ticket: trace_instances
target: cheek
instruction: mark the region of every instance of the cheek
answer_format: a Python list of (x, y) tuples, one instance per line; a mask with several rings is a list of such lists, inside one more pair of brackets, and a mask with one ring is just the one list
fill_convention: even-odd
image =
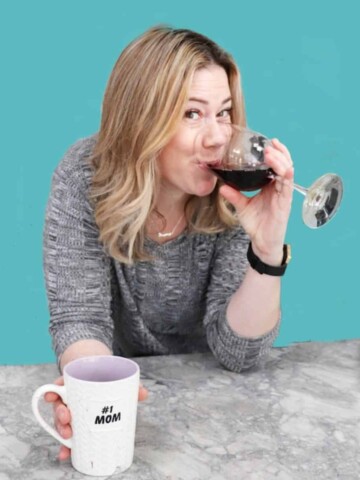
[(179, 172), (184, 167), (191, 162), (194, 153), (193, 140), (190, 135), (178, 134), (167, 145), (162, 151), (159, 157), (159, 165), (160, 173), (168, 176), (169, 173)]
[(164, 148), (159, 157), (158, 161), (158, 165), (159, 171), (162, 177), (168, 178), (171, 173), (176, 165), (176, 149), (173, 149), (171, 145), (169, 145)]
[(178, 132), (171, 140), (167, 145), (164, 150), (165, 155), (181, 155), (181, 156), (185, 155), (189, 157), (194, 154), (195, 142), (196, 136), (196, 132), (192, 129), (188, 129), (183, 126)]

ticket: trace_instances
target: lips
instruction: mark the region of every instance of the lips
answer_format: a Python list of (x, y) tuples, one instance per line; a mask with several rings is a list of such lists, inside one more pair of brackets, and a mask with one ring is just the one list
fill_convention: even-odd
[(220, 168), (222, 164), (222, 161), (221, 160), (217, 160), (213, 162), (210, 162), (208, 165), (209, 168)]
[(219, 168), (221, 165), (221, 161), (219, 160), (215, 160), (217, 161), (207, 162), (201, 162), (198, 164), (199, 168), (203, 169), (204, 170), (209, 170), (215, 168)]

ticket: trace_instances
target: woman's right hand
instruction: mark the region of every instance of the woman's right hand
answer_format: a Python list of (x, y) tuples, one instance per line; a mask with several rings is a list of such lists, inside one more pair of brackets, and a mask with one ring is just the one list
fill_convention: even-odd
[[(63, 438), (68, 439), (72, 436), (71, 421), (71, 415), (69, 410), (63, 402), (61, 398), (55, 393), (50, 392), (45, 394), (45, 400), (50, 403), (53, 403), (54, 416), (54, 420), (55, 428)], [(59, 460), (66, 460), (70, 455), (70, 449), (63, 445), (61, 445), (60, 450), (58, 457)], [(140, 384), (139, 391), (139, 401), (144, 401), (148, 397), (148, 393), (147, 389)], [(55, 380), (54, 384), (62, 386), (64, 383), (63, 375)]]

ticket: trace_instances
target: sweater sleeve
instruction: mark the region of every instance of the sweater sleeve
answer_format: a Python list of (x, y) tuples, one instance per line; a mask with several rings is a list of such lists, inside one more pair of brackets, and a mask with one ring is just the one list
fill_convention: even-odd
[(227, 307), (232, 295), (241, 283), (248, 266), (246, 254), (249, 240), (243, 230), (239, 228), (219, 236), (218, 243), (214, 259), (207, 296), (206, 312), (204, 321), (209, 347), (220, 363), (228, 369), (237, 372), (249, 369), (259, 365), (269, 351), (278, 333), (280, 322), (270, 331), (261, 336), (248, 338), (237, 334), (229, 326), (226, 315)]
[(67, 152), (53, 175), (51, 190), (46, 212), (43, 242), (43, 262), (50, 317), (50, 332), (55, 353), (58, 359), (67, 347), (80, 339), (95, 339), (105, 343), (112, 351), (113, 325), (111, 314), (110, 259), (104, 252), (98, 239), (99, 233), (94, 219), (93, 210), (88, 199), (89, 178), (91, 174), (90, 166), (86, 161), (94, 141), (90, 138), (79, 141)]

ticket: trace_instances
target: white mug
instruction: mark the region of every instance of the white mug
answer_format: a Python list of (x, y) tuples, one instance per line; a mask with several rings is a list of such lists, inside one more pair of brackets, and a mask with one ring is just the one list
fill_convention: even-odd
[[(134, 361), (121, 357), (107, 355), (101, 356), (82, 357), (67, 364), (64, 368), (64, 386), (49, 384), (39, 387), (32, 396), (32, 407), (35, 417), (43, 428), (61, 443), (71, 449), (71, 460), (74, 468), (84, 474), (96, 476), (104, 476), (113, 474), (117, 468), (121, 473), (131, 466), (133, 460), (139, 383), (139, 367)], [(47, 392), (54, 392), (58, 394), (70, 410), (73, 435), (71, 439), (63, 439), (57, 431), (48, 424), (39, 413), (38, 400)]]

